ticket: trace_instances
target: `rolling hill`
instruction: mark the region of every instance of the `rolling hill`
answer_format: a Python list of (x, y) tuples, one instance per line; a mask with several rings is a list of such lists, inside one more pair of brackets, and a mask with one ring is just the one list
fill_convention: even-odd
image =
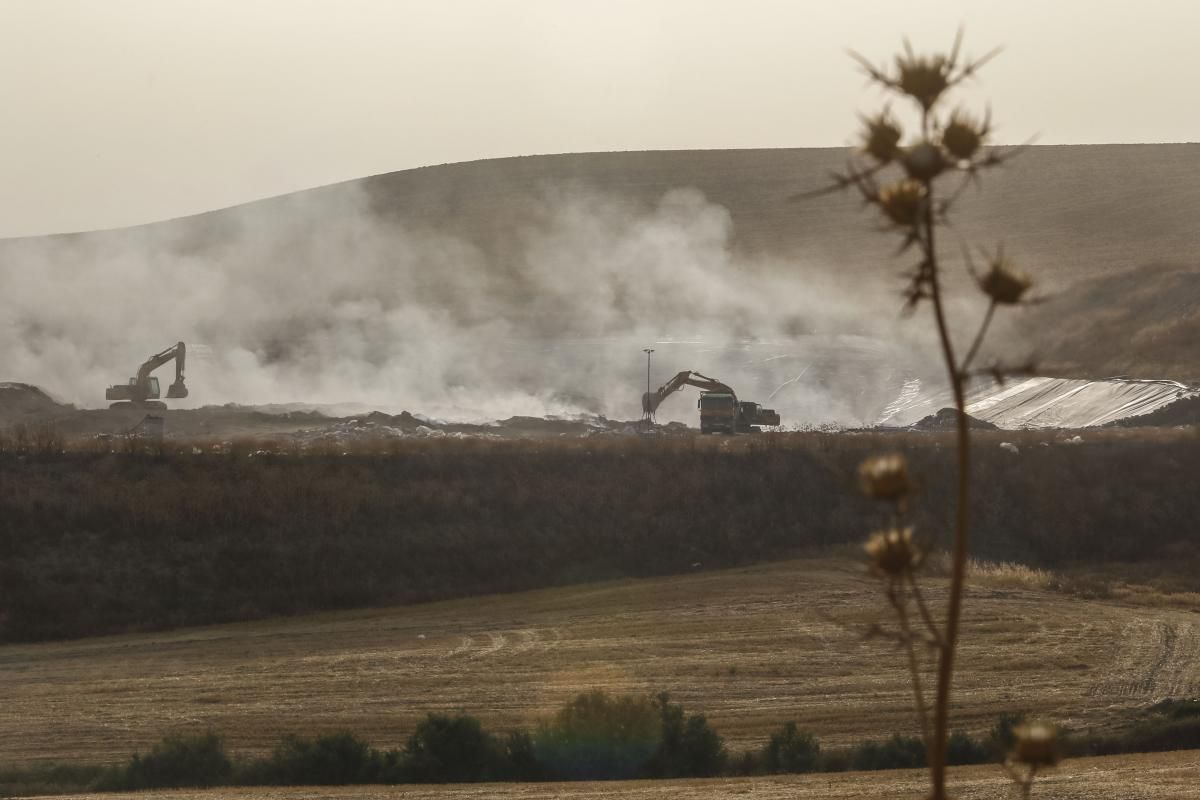
[[(925, 325), (898, 321), (901, 260), (852, 195), (789, 202), (795, 193), (822, 186), (848, 154), (840, 149), (598, 153), (518, 157), (405, 170), (137, 228), (0, 241), (3, 379), (31, 382), (83, 407), (97, 404), (103, 386), (124, 377), (161, 342), (182, 338), (211, 345), (212, 360), (193, 363), (195, 403), (360, 402), (397, 413), (402, 407), (459, 420), (584, 411), (622, 418), (637, 416), (636, 391), (646, 372), (637, 355), (648, 340), (666, 344), (656, 373), (704, 367), (769, 393), (801, 370), (758, 369), (781, 353), (812, 370), (779, 398), (796, 422), (868, 423), (898, 396), (905, 380), (924, 375)], [(1003, 319), (992, 354), (1037, 356), (1044, 376), (1200, 379), (1191, 354), (1200, 306), (1196, 253), (1200, 238), (1200, 144), (1031, 147), (962, 196), (950, 237), (1005, 250), (1036, 276), (1044, 304)], [(953, 312), (963, 336), (978, 307), (968, 290)], [(965, 272), (951, 263), (950, 283), (969, 290)], [(738, 351), (745, 341), (759, 348), (749, 367)]]

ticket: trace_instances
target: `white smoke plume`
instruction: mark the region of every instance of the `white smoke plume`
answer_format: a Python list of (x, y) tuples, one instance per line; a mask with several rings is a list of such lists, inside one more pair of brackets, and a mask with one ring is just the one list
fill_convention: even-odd
[[(356, 405), (394, 412), (405, 409), (453, 419), (498, 419), (514, 414), (602, 413), (615, 418), (637, 418), (645, 382), (643, 347), (654, 346), (653, 385), (686, 368), (727, 380), (744, 399), (771, 400), (790, 423), (870, 423), (912, 375), (926, 326), (899, 321), (895, 280), (868, 286), (843, 283), (830, 265), (753, 258), (738, 253), (730, 214), (694, 189), (669, 190), (654, 203), (635, 202), (572, 186), (551, 186), (505, 215), (518, 223), (499, 234), (505, 246), (486, 248), (461, 231), (378, 213), (359, 184), (346, 184), (183, 220), (131, 229), (0, 242), (0, 379), (36, 383), (62, 399), (84, 407), (104, 407), (104, 386), (125, 381), (148, 355), (179, 340), (209, 347), (211, 358), (188, 363), (189, 399), (172, 405), (295, 403)], [(665, 403), (660, 418), (694, 421), (694, 398)], [(881, 276), (896, 273), (895, 264), (882, 263)]]

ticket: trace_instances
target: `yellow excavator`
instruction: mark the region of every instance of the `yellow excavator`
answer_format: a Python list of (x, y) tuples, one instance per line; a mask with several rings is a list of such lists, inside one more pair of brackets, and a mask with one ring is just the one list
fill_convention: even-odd
[(720, 381), (693, 371), (681, 371), (655, 392), (644, 393), (642, 400), (643, 412), (651, 418), (661, 403), (672, 394), (687, 386), (701, 388), (701, 394), (697, 404), (700, 412), (700, 428), (702, 433), (721, 432), (732, 434), (736, 433), (761, 432), (761, 426), (779, 426), (780, 418), (777, 412), (750, 401), (739, 401), (733, 389)]
[(172, 360), (176, 362), (176, 380), (168, 387), (166, 397), (170, 399), (180, 399), (188, 396), (188, 390), (184, 382), (184, 373), (186, 354), (186, 348), (183, 342), (178, 343), (148, 358), (139, 368), (136, 376), (130, 378), (127, 384), (118, 384), (110, 386), (106, 389), (106, 399), (112, 401), (109, 408), (128, 408), (163, 409), (167, 408), (166, 404), (158, 400), (160, 396), (160, 386), (158, 378), (151, 375), (153, 371)]

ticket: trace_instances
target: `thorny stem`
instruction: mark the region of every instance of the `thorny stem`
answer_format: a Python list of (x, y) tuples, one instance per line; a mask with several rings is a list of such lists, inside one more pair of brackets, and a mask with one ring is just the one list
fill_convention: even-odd
[(910, 572), (908, 576), (909, 581), (916, 604), (919, 613), (932, 638), (933, 644), (938, 647), (942, 646), (942, 639), (940, 630), (933, 620), (926, 604), (920, 590), (914, 574)]
[(997, 303), (993, 298), (989, 304), (987, 311), (975, 338), (959, 369), (960, 380), (965, 380), (968, 373), (969, 368), (981, 345), (987, 330), (992, 320)]
[(932, 182), (926, 182), (927, 193), (923, 224), (925, 229), (924, 245), (929, 274), (930, 295), (945, 365), (951, 382), (956, 411), (958, 478), (953, 563), (945, 632), (940, 649), (935, 700), (934, 736), (930, 759), (932, 791), (931, 800), (946, 800), (946, 767), (945, 760), (949, 718), (949, 702), (955, 652), (958, 636), (967, 559), (968, 535), (969, 467), (969, 432), (965, 410), (965, 396), (963, 379), (958, 369), (946, 316), (935, 249), (935, 236)]
[(1006, 761), (1003, 767), (1013, 781), (1019, 788), (1023, 800), (1029, 800), (1034, 782), (1038, 771), (1038, 765), (1030, 765), (1026, 771), (1022, 774), (1020, 770), (1012, 765), (1011, 759)]
[(895, 583), (888, 589), (888, 598), (896, 612), (899, 620), (913, 686), (914, 697), (922, 732), (922, 739), (928, 753), (930, 746), (930, 728), (918, 661), (906, 608), (907, 599), (904, 595), (904, 587), (902, 579), (898, 587)]

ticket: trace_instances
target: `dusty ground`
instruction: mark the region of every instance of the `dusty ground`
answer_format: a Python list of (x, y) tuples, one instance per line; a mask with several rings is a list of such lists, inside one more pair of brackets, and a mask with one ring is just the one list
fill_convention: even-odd
[[(121, 759), (173, 730), (216, 728), (234, 751), (265, 751), (283, 734), (351, 729), (378, 746), (400, 745), (426, 712), (468, 710), (494, 729), (529, 725), (586, 688), (628, 693), (667, 690), (687, 707), (706, 712), (734, 750), (759, 746), (770, 730), (791, 718), (815, 731), (827, 746), (914, 728), (908, 681), (890, 644), (862, 641), (858, 632), (879, 607), (877, 587), (853, 562), (819, 559), (653, 580), (633, 580), (415, 606), (278, 621), (0, 648), (0, 764), (62, 759), (91, 762)], [(1194, 696), (1200, 689), (1200, 618), (1190, 611), (1081, 600), (1048, 592), (975, 586), (969, 593), (957, 684), (955, 727), (984, 732), (1002, 710), (1028, 710), (1072, 726), (1098, 725), (1160, 698)], [(938, 603), (944, 583), (933, 580), (929, 594)]]
[[(160, 792), (155, 795), (176, 800), (216, 800), (223, 798), (246, 800), (369, 800), (399, 796), (413, 800), (440, 800), (444, 798), (512, 798), (516, 800), (549, 800), (553, 798), (578, 798), (582, 800), (637, 800), (666, 797), (682, 800), (706, 800), (750, 796), (762, 800), (817, 798), (861, 800), (868, 798), (921, 798), (927, 785), (923, 771), (908, 770), (883, 772), (731, 779), (558, 784), (503, 784), (385, 787), (325, 787), (290, 789), (227, 789), (207, 791)], [(1061, 800), (1151, 800), (1170, 800), (1200, 797), (1200, 750), (1170, 753), (1071, 760), (1039, 779), (1033, 797)], [(997, 765), (951, 769), (950, 781), (958, 800), (990, 800), (1017, 796)], [(117, 795), (70, 796), (106, 800), (144, 797), (140, 794)]]

